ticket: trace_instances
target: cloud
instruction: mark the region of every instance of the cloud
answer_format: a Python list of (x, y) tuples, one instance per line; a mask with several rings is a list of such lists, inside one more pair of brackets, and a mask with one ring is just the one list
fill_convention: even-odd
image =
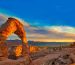
[[(66, 41), (69, 42), (74, 42), (75, 40), (74, 41), (75, 37), (75, 33), (73, 32), (75, 32), (75, 28), (74, 27), (66, 26), (41, 26), (43, 27), (37, 26), (38, 27), (34, 26), (29, 26), (32, 25), (28, 23), (20, 18), (16, 17), (15, 18), (17, 19), (21, 22), (23, 23), (25, 30), (27, 34), (28, 35), (26, 35), (28, 40), (38, 41), (49, 42), (49, 41), (52, 42), (60, 41), (63, 42), (61, 41), (66, 42)], [(6, 22), (6, 21), (8, 18), (9, 17), (1, 14), (0, 15), (0, 23), (2, 26), (2, 23)], [(9, 39), (18, 39), (18, 36), (17, 35), (13, 35), (8, 38)]]
[(46, 26), (42, 27), (30, 27), (30, 32), (27, 32), (27, 38), (30, 40), (36, 41), (34, 40), (39, 41), (47, 41), (47, 42), (52, 40), (53, 42), (53, 40), (55, 41), (59, 41), (63, 42), (61, 41), (67, 42), (65, 41), (70, 42), (71, 42), (75, 41), (74, 38), (75, 40), (75, 33), (74, 32), (75, 28), (74, 27), (66, 26)]
[(0, 26), (4, 23), (5, 23), (8, 18), (6, 15), (4, 15), (0, 14)]
[(74, 27), (66, 26), (46, 26), (45, 28), (49, 30), (50, 30), (62, 33), (70, 33), (75, 34), (75, 28)]

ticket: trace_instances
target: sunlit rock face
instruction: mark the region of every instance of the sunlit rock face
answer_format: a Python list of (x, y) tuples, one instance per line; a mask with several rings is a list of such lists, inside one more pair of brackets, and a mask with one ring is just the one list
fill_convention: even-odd
[(22, 54), (22, 45), (20, 45), (16, 47), (15, 52), (16, 56), (21, 56)]
[(30, 46), (30, 52), (33, 53), (39, 51), (39, 47), (35, 46)]
[(11, 46), (11, 48), (9, 50), (9, 54), (8, 58), (11, 59), (16, 59), (20, 57), (21, 55), (22, 57), (22, 45), (17, 45), (19, 46)]
[[(18, 45), (14, 50), (13, 54), (14, 52), (17, 57), (18, 57), (22, 55), (22, 45)], [(40, 48), (36, 46), (30, 46), (30, 53), (34, 53), (38, 51), (39, 51)], [(11, 50), (12, 52), (12, 49)]]

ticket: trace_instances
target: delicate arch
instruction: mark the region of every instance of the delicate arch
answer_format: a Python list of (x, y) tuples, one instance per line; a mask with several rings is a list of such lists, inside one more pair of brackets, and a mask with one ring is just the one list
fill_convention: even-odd
[[(23, 52), (22, 50), (23, 53), (23, 57), (24, 55), (26, 58), (26, 56), (30, 58), (29, 53), (29, 49), (27, 40), (26, 36), (26, 32), (24, 30), (23, 24), (18, 20), (14, 18), (8, 18), (8, 19), (0, 28), (0, 44), (4, 43), (5, 40), (6, 42), (6, 40), (11, 34), (16, 33), (14, 34), (18, 35), (18, 36), (22, 41)], [(2, 47), (4, 47), (3, 45)], [(2, 51), (4, 51), (3, 49)], [(1, 47), (1, 49), (2, 49), (2, 48)], [(4, 55), (4, 52), (3, 53)]]

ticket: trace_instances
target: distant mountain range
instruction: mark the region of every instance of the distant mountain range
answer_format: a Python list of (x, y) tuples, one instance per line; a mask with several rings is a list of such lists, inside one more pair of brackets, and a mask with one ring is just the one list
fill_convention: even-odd
[[(71, 44), (71, 42), (40, 42), (28, 41), (28, 44), (34, 46), (58, 46), (62, 45), (63, 46)], [(22, 43), (22, 41), (20, 40), (7, 40), (6, 42), (8, 46), (14, 45), (12, 46), (21, 45)]]

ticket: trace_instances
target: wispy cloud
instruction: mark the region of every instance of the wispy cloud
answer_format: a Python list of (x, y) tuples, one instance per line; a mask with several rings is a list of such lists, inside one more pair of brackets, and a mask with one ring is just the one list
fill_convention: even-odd
[(75, 34), (75, 28), (74, 27), (66, 26), (45, 26), (46, 29), (58, 32), (69, 33), (71, 33)]
[(5, 16), (1, 14), (0, 15), (0, 25), (1, 25), (5, 22), (7, 22), (5, 21), (9, 18), (5, 15)]
[[(28, 40), (38, 41), (49, 42), (53, 42), (51, 41), (55, 42), (62, 41), (60, 42), (65, 42), (68, 41), (66, 42), (71, 42), (75, 41), (74, 38), (75, 40), (75, 28), (74, 27), (66, 26), (41, 26), (43, 27), (37, 26), (38, 27), (34, 26), (29, 26), (32, 25), (23, 20), (19, 18), (15, 17), (16, 18), (21, 21), (24, 25), (25, 31), (27, 32), (27, 36), (26, 34)], [(0, 23), (2, 23), (7, 20), (7, 17), (6, 17), (2, 15), (0, 15)], [(13, 35), (8, 38), (9, 39), (16, 39), (19, 37), (15, 35)]]

